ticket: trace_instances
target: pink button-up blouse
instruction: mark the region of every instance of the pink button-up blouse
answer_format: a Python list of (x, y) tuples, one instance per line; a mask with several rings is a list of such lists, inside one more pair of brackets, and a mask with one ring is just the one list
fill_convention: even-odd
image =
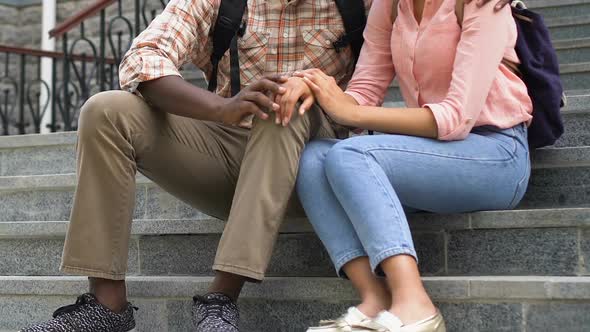
[(479, 9), (474, 1), (465, 6), (463, 25), (458, 25), (455, 10), (455, 0), (426, 0), (422, 20), (418, 24), (413, 13), (413, 0), (400, 0), (395, 24), (391, 20), (392, 0), (375, 0), (371, 8), (366, 29), (364, 33), (365, 43), (353, 77), (346, 91), (362, 106), (378, 106), (382, 104), (391, 81), (397, 76), (401, 92), (408, 108), (428, 108), (433, 112), (438, 128), (439, 140), (460, 140), (465, 138), (474, 126), (491, 125), (504, 129), (531, 120), (532, 103), (522, 80), (500, 62), (504, 58), (519, 63), (514, 49), (517, 36), (516, 26), (508, 6), (496, 13), (493, 2)]

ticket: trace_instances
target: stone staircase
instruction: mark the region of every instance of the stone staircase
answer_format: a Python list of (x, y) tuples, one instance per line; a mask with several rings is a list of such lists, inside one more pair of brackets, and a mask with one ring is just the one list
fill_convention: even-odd
[[(414, 215), (411, 224), (427, 288), (445, 315), (449, 331), (590, 331), (590, 141), (590, 0), (528, 0), (529, 5), (544, 14), (556, 42), (570, 104), (563, 112), (567, 132), (555, 147), (536, 151), (533, 156), (533, 173), (526, 197), (516, 210), (450, 215)], [(86, 278), (62, 276), (58, 270), (75, 184), (75, 132), (46, 135), (0, 137), (0, 288), (0, 331), (14, 331), (27, 323), (48, 319), (55, 308), (72, 302), (78, 294), (86, 291)], [(130, 247), (128, 289), (134, 304), (138, 306), (138, 330), (143, 332), (190, 331), (190, 297), (204, 291), (211, 279), (211, 266), (223, 223), (195, 210), (166, 193), (140, 174), (137, 178), (136, 207)], [(262, 285), (247, 285), (241, 301), (243, 331), (304, 331), (305, 327), (321, 318), (336, 317), (357, 298), (347, 282), (335, 278), (328, 256), (306, 220), (287, 220), (282, 229), (269, 271), (269, 278)], [(204, 83), (195, 70), (186, 72), (185, 78), (199, 85)], [(394, 83), (388, 101), (391, 106), (399, 103), (399, 93)]]

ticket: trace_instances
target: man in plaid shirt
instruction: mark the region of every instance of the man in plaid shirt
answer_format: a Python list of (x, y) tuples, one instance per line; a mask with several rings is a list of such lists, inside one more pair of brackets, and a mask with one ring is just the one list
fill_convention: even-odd
[[(138, 170), (166, 190), (201, 211), (227, 221), (212, 268), (217, 272), (209, 294), (195, 298), (193, 316), (196, 331), (238, 331), (238, 313), (235, 302), (245, 281), (261, 281), (264, 277), (284, 214), (305, 217), (293, 193), (301, 153), (307, 141), (316, 138), (340, 138), (337, 130), (314, 103), (313, 97), (305, 82), (288, 74), (298, 70), (319, 68), (345, 86), (353, 73), (354, 63), (350, 46), (337, 51), (333, 45), (344, 33), (343, 22), (334, 0), (249, 0), (244, 19), (248, 28), (238, 42), (242, 92), (230, 98), (230, 60), (227, 54), (220, 62), (217, 95), (183, 81), (179, 68), (190, 61), (209, 75), (213, 69), (210, 61), (212, 50), (211, 31), (217, 17), (220, 0), (171, 0), (167, 7), (133, 43), (123, 60), (120, 69), (121, 91), (102, 92), (89, 99), (82, 109), (79, 122), (78, 163), (78, 184), (61, 269), (65, 273), (89, 276), (92, 294), (78, 301), (78, 311), (61, 310), (56, 319), (25, 331), (59, 331), (58, 324), (76, 324), (87, 311), (95, 323), (77, 325), (75, 330), (83, 332), (100, 331), (128, 331), (135, 324), (132, 310), (127, 302), (125, 284), (130, 232), (135, 200), (135, 175)], [(94, 313), (97, 302), (110, 309)], [(372, 0), (365, 0), (368, 9)]]

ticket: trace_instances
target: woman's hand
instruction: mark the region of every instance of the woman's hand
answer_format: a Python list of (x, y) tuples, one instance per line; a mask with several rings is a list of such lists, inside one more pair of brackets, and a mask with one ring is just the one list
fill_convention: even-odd
[(297, 102), (301, 101), (301, 105), (297, 111), (299, 115), (303, 115), (308, 110), (312, 107), (315, 101), (313, 93), (307, 84), (299, 77), (290, 77), (286, 82), (282, 82), (282, 86), (287, 90), (284, 94), (276, 94), (275, 102), (281, 106), (276, 112), (277, 113), (276, 120), (276, 124), (280, 124), (286, 127), (290, 121)]
[(349, 124), (354, 113), (352, 107), (354, 104), (347, 102), (352, 98), (345, 94), (339, 86), (334, 78), (325, 74), (324, 72), (318, 69), (311, 69), (300, 72), (297, 72), (293, 75), (303, 78), (304, 82), (309, 86), (314, 95), (316, 100), (322, 108), (332, 119), (338, 123), (345, 125)]

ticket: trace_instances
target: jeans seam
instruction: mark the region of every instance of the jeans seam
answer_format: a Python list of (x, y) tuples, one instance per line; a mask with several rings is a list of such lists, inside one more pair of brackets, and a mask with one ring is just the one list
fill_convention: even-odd
[(356, 258), (361, 257), (368, 257), (367, 253), (363, 250), (360, 250), (356, 249), (354, 250), (348, 251), (346, 254), (334, 261), (334, 263), (337, 275), (340, 275), (340, 271), (344, 265)]
[(500, 159), (492, 159), (470, 158), (458, 156), (446, 155), (438, 153), (427, 152), (408, 149), (388, 147), (380, 147), (374, 146), (376, 147), (370, 147), (364, 150), (365, 153), (369, 153), (375, 151), (395, 151), (399, 152), (412, 153), (424, 155), (433, 156), (444, 158), (460, 160), (471, 161), (487, 162), (492, 163), (499, 163), (511, 161), (515, 159), (515, 155), (510, 155), (510, 158)]
[[(399, 230), (399, 234), (403, 234), (403, 230), (401, 226), (401, 222), (402, 218), (400, 218), (399, 212), (395, 207), (394, 200), (390, 193), (384, 188), (385, 186), (376, 174), (374, 169), (368, 159), (370, 153), (363, 151), (363, 155), (368, 167), (371, 171), (371, 172), (377, 183), (385, 194), (385, 196), (389, 198), (390, 207), (393, 209), (395, 216), (398, 220), (397, 225)], [(407, 218), (404, 218), (404, 219), (407, 224)], [(407, 239), (403, 239), (404, 241)], [(371, 157), (373, 157), (372, 154)]]

